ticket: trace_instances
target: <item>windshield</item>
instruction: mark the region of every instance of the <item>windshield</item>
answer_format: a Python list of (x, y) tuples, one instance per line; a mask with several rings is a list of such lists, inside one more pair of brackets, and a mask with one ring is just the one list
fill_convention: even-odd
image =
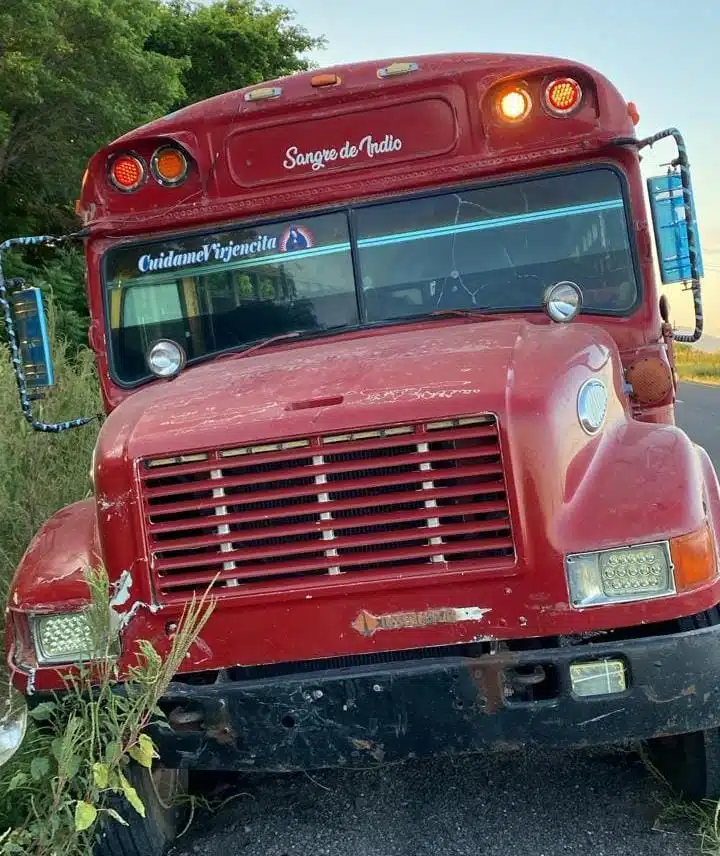
[(168, 337), (183, 345), (189, 361), (295, 330), (314, 331), (396, 321), (442, 310), (529, 311), (540, 309), (545, 288), (560, 280), (572, 280), (582, 288), (584, 312), (623, 314), (634, 308), (638, 295), (621, 182), (617, 173), (607, 167), (346, 209), (329, 214), (302, 216), (281, 222), (237, 228), (111, 249), (105, 260), (113, 371), (119, 382), (131, 384), (149, 376), (144, 356), (155, 340)]

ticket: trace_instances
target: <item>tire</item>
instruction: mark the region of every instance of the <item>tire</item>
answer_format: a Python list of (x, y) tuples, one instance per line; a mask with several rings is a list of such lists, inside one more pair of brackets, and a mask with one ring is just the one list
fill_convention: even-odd
[(676, 736), (653, 739), (647, 745), (649, 759), (651, 763), (677, 795), (687, 800), (698, 801), (707, 799), (715, 801), (720, 800), (720, 729), (715, 728)]
[(106, 814), (101, 822), (93, 856), (162, 856), (178, 834), (186, 812), (176, 804), (177, 797), (187, 790), (187, 773), (157, 766), (152, 771), (133, 763), (123, 772), (137, 792), (145, 807), (145, 819), (122, 797), (113, 797), (107, 806), (115, 809), (128, 824), (126, 827)]

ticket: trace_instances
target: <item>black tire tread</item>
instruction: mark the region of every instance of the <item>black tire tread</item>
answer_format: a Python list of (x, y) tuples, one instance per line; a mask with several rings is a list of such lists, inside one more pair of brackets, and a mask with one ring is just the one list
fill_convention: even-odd
[(122, 797), (113, 795), (109, 801), (108, 807), (113, 808), (129, 825), (125, 826), (109, 816), (102, 819), (94, 856), (162, 856), (172, 841), (179, 812), (175, 809), (166, 810), (159, 802), (148, 771), (133, 764), (124, 774), (135, 788), (145, 807), (146, 817), (144, 818)]
[(714, 728), (673, 737), (656, 739), (648, 742), (649, 756), (651, 761), (676, 794), (683, 799), (694, 801), (711, 800), (716, 801), (720, 800), (720, 729)]

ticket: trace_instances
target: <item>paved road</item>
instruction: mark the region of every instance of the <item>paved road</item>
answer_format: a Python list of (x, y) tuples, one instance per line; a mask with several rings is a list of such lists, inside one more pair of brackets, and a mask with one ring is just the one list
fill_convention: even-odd
[(688, 383), (682, 383), (678, 390), (678, 402), (676, 412), (677, 422), (696, 442), (705, 447), (720, 473), (720, 385)]
[[(236, 798), (213, 818), (200, 818), (176, 849), (177, 856), (296, 856), (369, 856), (588, 856), (687, 856), (698, 852), (698, 840), (686, 830), (657, 823), (666, 797), (634, 755), (620, 752), (527, 752), (412, 764), (379, 770), (267, 778), (235, 783)], [(720, 389), (684, 383), (679, 394), (678, 422), (720, 462)]]

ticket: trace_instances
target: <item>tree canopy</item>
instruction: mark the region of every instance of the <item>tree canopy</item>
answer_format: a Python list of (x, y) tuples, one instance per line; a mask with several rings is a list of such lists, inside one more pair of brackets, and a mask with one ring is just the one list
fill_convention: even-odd
[(184, 93), (176, 107), (244, 86), (307, 69), (308, 63), (304, 56), (308, 50), (323, 45), (323, 39), (310, 37), (306, 30), (292, 24), (292, 14), (287, 8), (260, 5), (253, 0), (227, 0), (200, 6), (184, 0), (172, 0), (164, 8), (159, 22), (146, 44), (146, 49), (180, 60), (188, 60), (180, 75)]
[(218, 0), (204, 5), (180, 0), (4, 0), (0, 8), (0, 237), (62, 230), (74, 226), (73, 206), (87, 160), (93, 152), (126, 131), (177, 108), (209, 96), (309, 67), (305, 53), (323, 43), (294, 22), (292, 11), (251, 0)]

